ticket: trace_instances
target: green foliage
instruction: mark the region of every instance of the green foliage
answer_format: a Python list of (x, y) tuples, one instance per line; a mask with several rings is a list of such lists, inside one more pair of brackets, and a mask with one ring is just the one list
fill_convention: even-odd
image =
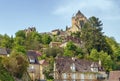
[(75, 57), (76, 56), (81, 59), (82, 58), (84, 58), (84, 54), (82, 49), (79, 47), (78, 46), (75, 53)]
[(89, 54), (90, 54), (90, 53), (93, 48), (97, 50), (99, 53), (102, 49), (105, 53), (106, 51), (108, 54), (112, 54), (112, 51), (109, 45), (106, 41), (105, 36), (104, 37), (102, 30), (102, 26), (101, 28), (102, 24), (100, 20), (99, 22), (99, 19), (95, 17), (91, 17), (91, 19), (90, 17), (88, 21), (90, 21), (86, 23), (82, 29), (81, 39), (82, 39), (84, 45), (84, 49), (86, 49), (86, 51), (85, 52)]
[(64, 56), (70, 56), (71, 57), (75, 55), (75, 51), (77, 47), (73, 44), (74, 43), (70, 41), (70, 42), (67, 43), (66, 48), (65, 46)]
[(106, 37), (106, 41), (109, 45), (111, 48), (113, 52), (113, 55), (112, 53), (111, 57), (114, 63), (113, 66), (113, 70), (119, 70), (120, 66), (120, 47), (118, 43), (117, 43), (113, 37)]
[(80, 38), (81, 32), (77, 31), (79, 32), (71, 33), (71, 36), (75, 37)]
[(63, 51), (63, 49), (58, 47), (59, 48), (55, 47), (57, 48), (48, 48), (44, 51), (44, 55), (45, 53), (47, 57), (53, 56), (51, 57), (62, 56), (63, 54), (64, 49)]
[(28, 33), (25, 41), (25, 45), (27, 50), (36, 50), (40, 49), (41, 37), (41, 35), (37, 32), (32, 32)]
[(14, 46), (15, 46), (19, 45), (24, 46), (25, 42), (25, 39), (22, 37), (15, 37), (14, 40)]
[(14, 79), (12, 75), (4, 68), (2, 62), (1, 64), (2, 58), (0, 56), (0, 81), (14, 81)]
[(5, 35), (1, 36), (0, 43), (1, 45), (0, 46), (3, 47), (8, 48), (12, 48), (13, 44), (12, 46), (13, 42), (13, 38), (8, 36), (6, 33)]
[(23, 52), (21, 53), (26, 54), (26, 50), (24, 46), (23, 46), (18, 45), (14, 47), (13, 50), (17, 52)]
[(120, 47), (118, 43), (117, 43), (113, 37), (108, 38), (110, 37), (106, 37), (106, 41), (109, 45), (110, 46), (112, 51), (113, 51), (113, 53), (112, 57), (117, 60), (116, 58), (120, 56), (120, 51), (119, 53)]
[(52, 41), (51, 37), (47, 34), (43, 34), (42, 37), (42, 43), (44, 44), (48, 44)]
[(112, 61), (110, 54), (109, 56), (106, 52), (100, 51), (102, 52), (98, 52), (96, 49), (92, 49), (92, 50), (89, 57), (91, 59), (94, 61), (97, 61), (97, 63), (100, 59), (102, 63), (102, 66), (106, 69), (104, 70), (108, 71), (112, 70), (113, 66), (113, 59)]
[(23, 74), (27, 71), (28, 63), (27, 58), (22, 54), (18, 52), (19, 53), (15, 52), (12, 52), (10, 56), (8, 57), (4, 57), (2, 61), (3, 64), (6, 69), (10, 72), (12, 76), (19, 78), (21, 78)]
[(73, 57), (74, 55), (72, 51), (70, 50), (65, 50), (64, 52), (64, 56)]
[(68, 50), (70, 50), (75, 51), (77, 47), (73, 44), (74, 43), (70, 41), (70, 42), (67, 43), (66, 48)]
[(24, 40), (26, 38), (26, 34), (24, 30), (20, 30), (16, 32), (15, 35), (17, 37), (22, 37)]
[(53, 69), (54, 65), (53, 67), (54, 63), (54, 58), (52, 56), (48, 58), (46, 58), (49, 64), (46, 68), (45, 66), (44, 69), (43, 73), (44, 73), (46, 78), (47, 78), (48, 81), (51, 80), (53, 80), (53, 76), (51, 74), (53, 73)]
[(105, 69), (107, 71), (111, 71), (113, 66), (113, 62), (111, 58), (111, 56), (106, 53), (102, 51), (99, 53), (99, 56), (102, 63), (102, 65)]
[(94, 61), (98, 61), (99, 59), (99, 54), (96, 49), (92, 49), (90, 54), (90, 58)]
[(71, 42), (68, 42), (65, 48), (64, 52), (64, 56), (67, 56), (72, 57), (76, 56), (80, 58), (83, 58), (83, 52), (81, 48), (76, 46), (73, 42), (69, 41)]

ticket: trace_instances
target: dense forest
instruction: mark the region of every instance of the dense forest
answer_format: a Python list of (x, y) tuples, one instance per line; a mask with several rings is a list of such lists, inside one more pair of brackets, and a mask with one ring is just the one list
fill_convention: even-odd
[[(55, 57), (59, 56), (74, 57), (81, 59), (85, 59), (92, 60), (98, 62), (99, 60), (102, 62), (102, 66), (104, 67), (106, 71), (117, 70), (119, 70), (120, 68), (120, 44), (115, 41), (114, 37), (109, 37), (104, 34), (104, 32), (102, 32), (103, 26), (102, 21), (98, 20), (100, 19), (95, 17), (90, 17), (87, 23), (85, 23), (80, 32), (71, 33), (70, 36), (78, 39), (81, 41), (80, 44), (77, 45), (73, 42), (75, 41), (67, 41), (67, 43), (66, 47), (63, 48), (59, 47), (49, 47), (50, 42), (62, 42), (63, 38), (58, 35), (52, 35), (48, 33), (39, 33), (34, 27), (34, 30), (27, 32), (29, 31), (23, 30), (19, 30), (16, 32), (14, 37), (6, 34), (2, 35), (0, 35), (0, 47), (2, 48), (6, 48), (12, 50), (10, 58), (3, 58), (3, 60), (2, 62), (4, 67), (10, 72), (12, 72), (11, 74), (16, 77), (20, 78), (22, 75), (18, 73), (25, 71), (27, 66), (28, 66), (28, 62), (24, 59), (26, 59), (26, 51), (29, 50), (36, 50), (42, 52), (42, 54), (39, 58), (39, 60), (42, 59), (46, 59), (49, 63), (50, 65), (45, 72), (47, 78), (52, 78), (49, 76), (47, 76), (52, 70), (54, 68), (52, 68)], [(22, 70), (16, 69), (19, 67), (16, 67), (13, 68), (13, 66), (16, 66), (19, 63), (18, 62), (23, 63), (19, 68), (23, 68)], [(15, 65), (15, 63), (8, 68), (8, 65), (11, 64), (12, 61), (15, 61), (17, 64)], [(13, 73), (13, 69), (16, 71), (14, 72)], [(19, 59), (23, 59), (22, 61)], [(15, 59), (16, 57), (17, 59), (17, 60)]]

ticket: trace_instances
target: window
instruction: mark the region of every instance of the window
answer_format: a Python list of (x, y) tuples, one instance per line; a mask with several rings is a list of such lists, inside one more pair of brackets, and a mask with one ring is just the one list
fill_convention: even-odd
[(84, 81), (84, 74), (82, 72), (81, 77), (81, 81)]
[(67, 77), (66, 73), (63, 73), (63, 81), (66, 81)]
[(72, 78), (73, 80), (71, 81), (75, 81), (76, 77), (75, 78), (75, 73), (72, 73)]
[(89, 76), (90, 81), (92, 81), (93, 77), (93, 75), (91, 73)]
[(29, 56), (29, 59), (30, 63), (35, 63), (35, 58), (33, 56)]
[(74, 73), (76, 71), (75, 64), (73, 63), (70, 68), (71, 68), (71, 69)]

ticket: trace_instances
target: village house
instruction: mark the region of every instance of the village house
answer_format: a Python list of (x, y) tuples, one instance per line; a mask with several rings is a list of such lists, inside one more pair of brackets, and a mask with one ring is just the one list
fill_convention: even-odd
[(58, 29), (54, 29), (56, 30), (52, 30), (51, 34), (52, 32), (52, 35), (56, 35), (60, 34), (60, 30)]
[(49, 46), (50, 48), (55, 47), (60, 47), (61, 43), (62, 42), (50, 42)]
[(29, 62), (28, 72), (30, 76), (33, 81), (38, 80), (40, 80), (40, 64), (37, 57), (41, 55), (40, 53), (32, 50), (28, 50), (30, 51), (27, 51), (27, 54)]
[(86, 22), (87, 22), (87, 18), (79, 11), (78, 11), (75, 16), (73, 14), (72, 21), (72, 26), (67, 29), (67, 32), (73, 33), (76, 32), (81, 31), (81, 29)]
[(9, 56), (10, 52), (10, 50), (5, 48), (0, 48), (0, 57), (2, 57)]
[(88, 60), (82, 59), (73, 58), (65, 57), (57, 57), (54, 64), (54, 81), (98, 81), (99, 78), (100, 81), (104, 81), (104, 80), (107, 76), (100, 64), (97, 62), (93, 62)]

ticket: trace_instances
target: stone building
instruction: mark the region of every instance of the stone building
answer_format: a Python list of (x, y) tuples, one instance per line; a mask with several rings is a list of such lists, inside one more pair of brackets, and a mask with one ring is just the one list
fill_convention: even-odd
[(69, 32), (73, 32), (72, 33), (74, 32), (81, 31), (81, 29), (85, 23), (86, 21), (87, 23), (87, 19), (79, 10), (74, 17), (73, 15), (71, 22), (72, 24), (72, 26), (66, 30)]
[(2, 48), (0, 48), (0, 57), (3, 57), (11, 55), (10, 54), (10, 49)]
[(26, 36), (30, 33), (36, 31), (36, 28), (34, 27), (28, 27), (28, 29), (24, 29)]
[(39, 80), (40, 80), (40, 64), (37, 57), (41, 55), (40, 53), (33, 50), (29, 50), (28, 52), (27, 50), (27, 55), (29, 62), (28, 72), (32, 80), (32, 81)]
[(107, 76), (103, 69), (99, 63), (100, 62), (95, 62), (83, 59), (72, 58), (66, 57), (60, 57), (56, 58), (54, 65), (54, 81), (97, 81), (99, 80), (97, 79), (102, 79), (98, 81), (105, 81), (104, 80), (106, 77)]

